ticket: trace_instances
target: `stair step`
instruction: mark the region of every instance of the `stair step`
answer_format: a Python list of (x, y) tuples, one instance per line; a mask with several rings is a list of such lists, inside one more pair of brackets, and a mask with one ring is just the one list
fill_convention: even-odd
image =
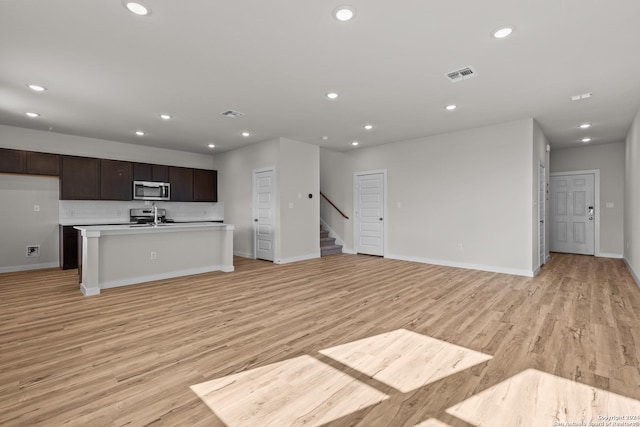
[(321, 247), (321, 256), (324, 256), (336, 254), (341, 254), (342, 252), (342, 245), (330, 245), (332, 246)]
[(320, 246), (321, 248), (325, 247), (334, 246), (335, 244), (335, 238), (327, 237), (320, 239)]
[(325, 230), (321, 230), (320, 233), (320, 237), (323, 238), (329, 237), (329, 231)]

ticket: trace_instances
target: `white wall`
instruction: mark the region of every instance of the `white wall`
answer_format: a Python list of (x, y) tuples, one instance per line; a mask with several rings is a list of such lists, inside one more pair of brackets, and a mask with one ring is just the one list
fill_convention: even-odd
[(42, 131), (3, 125), (0, 125), (0, 147), (41, 152), (129, 161), (207, 169), (213, 169), (213, 156), (195, 153), (144, 146), (123, 143), (112, 141)]
[[(283, 138), (260, 143), (221, 153), (215, 156), (213, 164), (223, 178), (219, 184), (219, 198), (225, 205), (225, 222), (234, 224), (236, 228), (234, 236), (234, 254), (249, 257), (254, 257), (253, 186), (253, 170), (267, 167), (275, 167), (276, 175), (274, 234), (275, 238), (274, 263), (286, 263), (320, 256), (319, 243), (319, 150), (317, 146), (290, 140)], [(309, 193), (313, 196), (310, 200)]]
[[(624, 249), (624, 180), (625, 158), (625, 144), (621, 142), (611, 144), (587, 146), (551, 151), (551, 172), (562, 172), (600, 169), (600, 233), (599, 238), (600, 244), (599, 253), (604, 256), (622, 257)], [(614, 203), (614, 208), (606, 208), (606, 202)]]
[[(386, 169), (388, 174), (387, 227), (387, 257), (526, 275), (532, 275), (534, 270), (533, 257), (534, 237), (538, 233), (531, 230), (534, 223), (532, 198), (537, 170), (533, 171), (533, 119), (526, 119), (512, 122), (351, 151), (343, 156), (322, 152), (322, 188), (346, 188), (345, 207), (349, 216), (353, 216), (353, 207), (348, 208), (347, 200), (353, 197), (353, 172)], [(323, 218), (333, 230), (342, 226), (333, 218)], [(349, 167), (348, 175), (330, 173), (334, 168)], [(353, 244), (348, 233), (341, 237), (348, 244)], [(343, 195), (333, 196), (339, 203)]]
[[(0, 272), (16, 271), (41, 268), (50, 268), (59, 266), (58, 213), (59, 182), (57, 178), (6, 174), (0, 176), (0, 234), (1, 238), (0, 251)], [(40, 245), (40, 257), (26, 257), (26, 245)], [(39, 212), (34, 212), (34, 205), (39, 205)]]
[[(280, 143), (280, 173), (278, 177), (278, 184), (280, 200), (280, 215), (281, 231), (280, 236), (281, 250), (278, 262), (288, 262), (300, 259), (316, 258), (320, 256), (320, 239), (319, 235), (320, 217), (319, 190), (320, 186), (319, 147), (314, 145), (281, 138)], [(312, 198), (307, 197), (311, 194)]]
[(640, 111), (638, 111), (630, 130), (626, 140), (624, 194), (625, 192), (624, 227), (624, 238), (625, 242), (624, 251), (624, 258), (631, 271), (638, 285), (640, 286), (640, 177)]
[[(279, 139), (259, 143), (218, 154), (214, 158), (214, 169), (218, 170), (218, 199), (225, 204), (225, 222), (235, 225), (234, 240), (234, 254), (246, 257), (254, 257), (254, 242), (252, 201), (253, 183), (253, 170), (268, 167), (276, 167), (276, 178), (280, 172), (279, 157)], [(279, 202), (276, 201), (274, 222), (277, 234), (279, 234)], [(279, 256), (279, 240), (275, 244), (275, 256)], [(276, 198), (278, 190), (276, 188)]]

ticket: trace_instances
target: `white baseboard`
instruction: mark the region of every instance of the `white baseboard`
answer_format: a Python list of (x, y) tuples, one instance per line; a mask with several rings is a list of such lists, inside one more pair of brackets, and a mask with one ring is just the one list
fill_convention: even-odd
[(638, 276), (626, 258), (623, 258), (626, 265), (630, 272), (638, 287), (640, 287), (640, 276)]
[(547, 253), (545, 260), (545, 264), (547, 263), (551, 260), (551, 256), (548, 254)]
[(475, 270), (508, 274), (529, 277), (534, 277), (535, 273), (533, 270), (516, 269), (501, 267), (457, 262), (453, 261), (431, 259), (427, 258), (398, 255), (385, 255), (386, 258), (429, 264), (445, 266), (459, 268)]
[(596, 257), (612, 258), (617, 259), (623, 259), (623, 255), (621, 254), (605, 253), (601, 252), (597, 254), (596, 253)]
[(318, 258), (320, 258), (321, 255), (319, 251), (311, 254), (308, 254), (295, 257), (288, 258), (277, 260), (274, 261), (275, 264), (284, 264), (301, 261), (313, 259)]
[(244, 252), (238, 251), (234, 251), (232, 255), (237, 256), (245, 258), (255, 259), (254, 255), (251, 253)]
[(0, 267), (0, 273), (16, 272), (20, 271), (24, 271), (44, 269), (55, 268), (60, 266), (58, 262), (51, 262), (53, 263), (48, 263), (34, 264), (14, 266), (4, 267)]
[(85, 286), (83, 282), (80, 285), (80, 289), (83, 295), (86, 296), (90, 296), (99, 295), (100, 293), (100, 288), (90, 288)]
[(342, 252), (348, 254), (357, 254), (357, 252), (355, 250), (351, 249), (347, 249), (343, 247)]
[(174, 271), (152, 275), (140, 276), (132, 278), (123, 279), (100, 283), (100, 289), (105, 289), (142, 283), (173, 278), (218, 271), (222, 271), (229, 272), (234, 270), (233, 265), (229, 266), (223, 266), (218, 265), (214, 266), (210, 266), (177, 271)]
[(344, 247), (344, 242), (336, 232), (321, 218), (320, 217), (320, 222), (323, 227), (328, 231), (329, 231), (329, 237), (335, 238), (335, 240), (336, 244), (341, 245)]

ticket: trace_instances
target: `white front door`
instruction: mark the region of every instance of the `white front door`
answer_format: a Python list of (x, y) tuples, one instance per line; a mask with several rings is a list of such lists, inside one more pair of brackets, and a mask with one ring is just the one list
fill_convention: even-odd
[(255, 241), (255, 254), (256, 258), (270, 261), (274, 260), (274, 193), (275, 175), (274, 170), (254, 171), (254, 219)]
[(595, 241), (595, 174), (579, 174), (573, 175), (552, 176), (550, 181), (551, 189), (550, 207), (551, 233), (550, 251), (557, 252), (594, 255)]
[(375, 172), (373, 173), (357, 173), (355, 176), (356, 180), (355, 185), (356, 204), (355, 215), (356, 252), (363, 254), (384, 256), (384, 192), (385, 176), (384, 172)]

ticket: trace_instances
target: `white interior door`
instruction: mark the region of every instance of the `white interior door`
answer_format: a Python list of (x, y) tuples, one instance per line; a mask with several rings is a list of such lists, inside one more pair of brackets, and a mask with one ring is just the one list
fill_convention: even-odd
[(254, 171), (254, 219), (255, 241), (255, 254), (256, 258), (270, 261), (274, 261), (274, 205), (275, 175), (274, 170)]
[(593, 255), (595, 246), (595, 174), (577, 174), (571, 175), (552, 176), (550, 181), (551, 187), (550, 210), (551, 228), (551, 233), (550, 251), (558, 252)]
[(355, 192), (356, 198), (355, 220), (356, 236), (356, 252), (364, 254), (373, 255), (384, 256), (384, 192), (385, 176), (384, 172), (377, 172), (373, 173), (366, 173), (356, 174)]

